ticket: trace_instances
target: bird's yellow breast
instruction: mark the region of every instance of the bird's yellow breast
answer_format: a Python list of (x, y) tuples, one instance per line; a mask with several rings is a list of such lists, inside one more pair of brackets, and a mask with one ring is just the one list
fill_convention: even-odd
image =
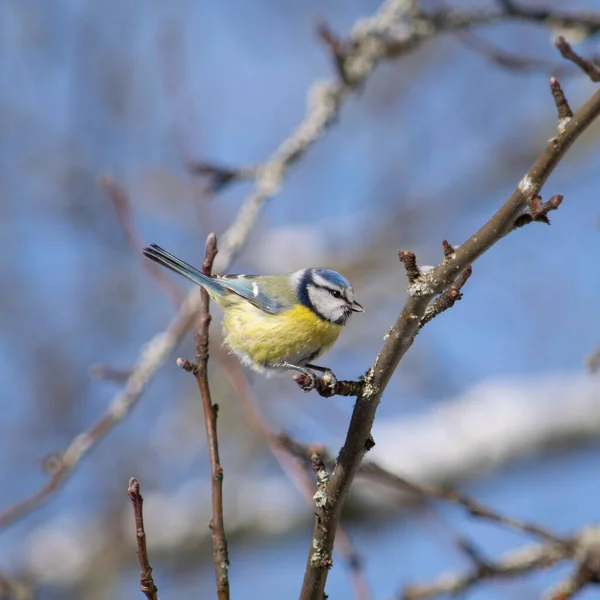
[(342, 327), (325, 321), (305, 306), (297, 305), (281, 313), (275, 315), (267, 314), (244, 301), (231, 304), (224, 310), (223, 325), (226, 345), (247, 363), (256, 367), (273, 367), (285, 361), (300, 366), (311, 361), (334, 344), (340, 333)]

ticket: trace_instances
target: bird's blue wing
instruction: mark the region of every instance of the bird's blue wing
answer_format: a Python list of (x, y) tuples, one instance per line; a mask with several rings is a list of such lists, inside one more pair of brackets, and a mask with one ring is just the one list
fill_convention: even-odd
[(266, 313), (271, 314), (277, 314), (289, 307), (289, 303), (286, 303), (279, 299), (268, 296), (263, 293), (259, 282), (261, 276), (243, 275), (225, 275), (216, 277), (216, 282), (231, 292), (243, 298), (256, 307)]

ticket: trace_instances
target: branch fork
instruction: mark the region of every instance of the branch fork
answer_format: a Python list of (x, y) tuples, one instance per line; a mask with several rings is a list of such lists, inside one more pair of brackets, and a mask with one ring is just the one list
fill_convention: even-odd
[(547, 201), (543, 203), (541, 196), (536, 194), (527, 199), (527, 203), (528, 207), (524, 213), (514, 221), (514, 228), (519, 228), (533, 222), (542, 222), (550, 226), (550, 221), (548, 217), (548, 213), (559, 208), (563, 200), (563, 195), (559, 194), (553, 196)]
[(349, 52), (348, 43), (335, 35), (326, 22), (319, 22), (316, 28), (318, 35), (330, 51), (332, 56), (333, 62), (340, 80), (349, 87), (353, 85), (345, 66), (345, 62)]

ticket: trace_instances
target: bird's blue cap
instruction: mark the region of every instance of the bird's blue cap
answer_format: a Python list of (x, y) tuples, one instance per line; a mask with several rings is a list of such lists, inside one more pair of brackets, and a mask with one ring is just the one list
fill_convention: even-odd
[(314, 273), (319, 275), (334, 285), (340, 287), (351, 287), (350, 283), (344, 276), (337, 272), (330, 269), (317, 268), (313, 270)]

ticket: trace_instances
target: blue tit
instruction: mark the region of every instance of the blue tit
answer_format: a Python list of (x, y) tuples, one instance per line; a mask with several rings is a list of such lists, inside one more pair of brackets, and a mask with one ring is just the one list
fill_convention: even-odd
[(327, 370), (310, 363), (333, 345), (353, 312), (363, 312), (363, 307), (355, 301), (353, 289), (346, 278), (332, 269), (306, 268), (293, 273), (274, 275), (226, 275), (208, 276), (154, 244), (143, 250), (144, 255), (156, 262), (180, 274), (204, 288), (224, 313), (223, 321), (224, 343), (243, 363), (258, 371), (269, 371), (275, 369), (290, 369), (306, 374), (314, 381), (314, 376), (308, 369)]

